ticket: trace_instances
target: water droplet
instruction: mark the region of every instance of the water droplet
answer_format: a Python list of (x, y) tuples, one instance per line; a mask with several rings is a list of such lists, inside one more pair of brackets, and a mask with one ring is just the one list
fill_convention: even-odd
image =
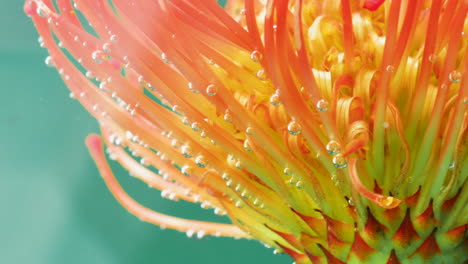
[(291, 176), (291, 169), (287, 167), (285, 168), (284, 168), (283, 172), (284, 174), (289, 176), (290, 174)]
[(197, 232), (197, 237), (198, 239), (202, 239), (205, 235), (205, 231), (203, 230), (201, 230)]
[(386, 71), (389, 72), (394, 72), (395, 71), (395, 67), (392, 65), (387, 65), (386, 67)]
[(111, 44), (106, 42), (106, 43), (103, 44), (102, 49), (104, 52), (110, 53), (111, 51)]
[(270, 97), (270, 103), (275, 106), (279, 106), (281, 103), (279, 96), (279, 94), (275, 93)]
[(235, 163), (235, 167), (238, 169), (242, 169), (242, 164), (240, 160), (239, 160)]
[(396, 199), (394, 197), (390, 196), (385, 196), (380, 199), (380, 203), (384, 206), (387, 207), (391, 207), (396, 201)]
[(197, 156), (195, 161), (197, 165), (198, 166), (202, 168), (205, 168), (207, 166), (208, 162), (207, 158), (205, 156), (201, 155), (199, 156)]
[(255, 198), (253, 202), (254, 207), (255, 206), (259, 206), (261, 203), (259, 199), (257, 198)]
[(192, 238), (195, 233), (196, 232), (192, 230), (188, 230), (187, 229), (186, 234), (188, 238)]
[(185, 125), (190, 125), (190, 123), (188, 117), (183, 117), (182, 119), (182, 123)]
[(161, 191), (161, 197), (165, 199), (167, 199), (169, 195), (170, 191), (167, 189), (165, 189)]
[(93, 52), (91, 58), (92, 56), (92, 58), (96, 63), (100, 64), (104, 62), (104, 57), (105, 59), (103, 51), (99, 50), (97, 50)]
[(255, 130), (251, 127), (247, 127), (246, 130), (246, 134), (249, 135), (253, 135), (253, 130)]
[(301, 181), (297, 181), (296, 186), (295, 184), (296, 188), (301, 189), (303, 189), (303, 182)]
[(206, 138), (207, 136), (205, 131), (202, 131), (200, 134), (201, 138)]
[(222, 178), (224, 181), (228, 181), (232, 178), (230, 178), (228, 173), (223, 173), (222, 176)]
[(452, 83), (456, 83), (460, 81), (462, 77), (462, 74), (458, 71), (455, 70), (453, 71), (449, 74), (449, 79)]
[(294, 185), (296, 182), (296, 178), (295, 177), (291, 177), (288, 182), (290, 183), (288, 184)]
[(318, 111), (327, 111), (329, 107), (329, 102), (324, 99), (322, 99), (318, 101), (316, 105)]
[(210, 207), (210, 203), (207, 201), (205, 201), (201, 203), (200, 207), (203, 209), (209, 209)]
[(111, 42), (115, 42), (114, 43), (118, 42), (118, 36), (114, 34), (110, 36), (110, 37)]
[(250, 139), (245, 139), (243, 145), (245, 150), (249, 152), (253, 152), (250, 141), (248, 140)]
[(183, 155), (187, 158), (192, 158), (193, 156), (193, 152), (192, 148), (188, 145), (185, 145), (181, 147), (181, 151)]
[(225, 211), (220, 208), (215, 208), (214, 211), (215, 214), (218, 215), (224, 215), (227, 213)]
[(85, 73), (86, 77), (90, 79), (95, 78), (94, 74), (90, 71), (88, 71)]
[(261, 53), (259, 51), (255, 50), (254, 50), (250, 55), (251, 60), (254, 62), (258, 62), (263, 59), (261, 58), (263, 57)]
[(435, 62), (436, 58), (437, 57), (433, 54), (431, 54), (430, 56), (429, 54), (428, 61), (432, 63)]
[(258, 70), (256, 74), (257, 78), (263, 81), (266, 80), (266, 74), (264, 70), (265, 69), (261, 69), (259, 70)]
[(166, 54), (167, 53), (162, 53), (161, 55), (161, 59), (162, 59), (164, 63), (169, 64), (171, 64), (171, 60), (170, 62)]
[(347, 162), (346, 158), (341, 155), (337, 155), (333, 157), (332, 161), (335, 167), (339, 169), (346, 168), (347, 166)]
[(326, 149), (329, 154), (334, 155), (335, 155), (341, 152), (341, 147), (340, 143), (334, 140), (332, 140), (326, 145)]
[(232, 116), (229, 111), (226, 111), (224, 115), (224, 119), (225, 121), (230, 123), (231, 121), (232, 123)]
[(48, 14), (45, 9), (42, 3), (41, 5), (39, 5), (36, 9), (37, 14), (41, 17), (47, 17), (48, 15)]
[(189, 165), (185, 165), (181, 168), (181, 172), (186, 176), (190, 176), (192, 174), (193, 170)]
[(45, 60), (45, 64), (49, 67), (53, 67), (55, 66), (53, 60), (51, 56), (47, 56)]
[(201, 126), (200, 123), (196, 122), (195, 122), (191, 124), (191, 128), (195, 131), (197, 132), (201, 130)]
[(232, 180), (228, 180), (227, 182), (226, 180), (226, 185), (228, 188), (232, 188), (233, 184), (233, 181)]
[(215, 85), (211, 84), (207, 86), (206, 91), (207, 95), (212, 96), (216, 95), (217, 91), (217, 87)]
[(289, 123), (287, 128), (290, 134), (293, 135), (298, 135), (302, 132), (301, 131), (302, 128), (300, 124), (293, 120)]
[(140, 160), (140, 164), (144, 165), (142, 166), (147, 166), (148, 164), (145, 158), (141, 158)]
[(179, 109), (180, 107), (178, 105), (174, 105), (173, 107), (172, 105), (172, 111), (177, 113), (181, 110)]
[(456, 164), (455, 160), (454, 159), (449, 166), (448, 169), (454, 169)]

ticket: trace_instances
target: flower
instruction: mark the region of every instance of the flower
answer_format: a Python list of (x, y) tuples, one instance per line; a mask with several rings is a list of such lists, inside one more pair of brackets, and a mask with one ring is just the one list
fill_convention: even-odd
[(201, 237), (208, 235), (253, 238), (290, 255), (297, 264), (318, 263), (462, 263), (466, 258), (468, 152), (467, 147), (468, 63), (467, 16), (468, 2), (460, 0), (371, 1), (325, 0), (321, 1), (253, 0), (230, 0), (225, 11), (212, 0), (124, 1), (75, 0), (73, 6), (67, 0), (26, 0), (25, 11), (33, 20), (41, 36), (40, 43), (50, 51), (45, 64), (56, 67), (72, 93), (99, 122), (109, 155), (138, 178), (161, 191), (162, 197), (191, 201), (231, 217), (232, 225), (194, 221), (161, 214), (143, 207), (126, 194), (113, 175), (102, 149), (101, 137), (93, 134), (87, 138), (88, 147), (110, 191), (125, 208), (143, 220)]

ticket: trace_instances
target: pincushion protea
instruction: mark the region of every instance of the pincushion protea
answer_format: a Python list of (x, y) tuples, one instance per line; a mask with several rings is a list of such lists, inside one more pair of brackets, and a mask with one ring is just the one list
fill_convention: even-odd
[[(40, 41), (50, 54), (45, 63), (57, 68), (66, 84), (90, 113), (99, 121), (109, 154), (134, 175), (162, 192), (163, 197), (201, 203), (202, 208), (214, 208), (216, 214), (227, 214), (235, 225), (230, 225), (187, 220), (161, 214), (145, 208), (127, 195), (112, 174), (102, 150), (100, 136), (92, 135), (87, 138), (88, 147), (111, 192), (124, 207), (143, 220), (201, 237), (208, 235), (254, 238), (291, 256), (297, 264), (320, 263), (461, 263), (467, 259), (468, 177), (467, 133), (468, 75), (467, 0), (395, 0), (391, 1), (315, 0), (230, 0), (224, 10), (212, 0), (180, 0), (128, 1), (74, 0), (26, 0), (25, 11), (33, 20), (41, 36)], [(85, 18), (92, 28), (81, 25)]]

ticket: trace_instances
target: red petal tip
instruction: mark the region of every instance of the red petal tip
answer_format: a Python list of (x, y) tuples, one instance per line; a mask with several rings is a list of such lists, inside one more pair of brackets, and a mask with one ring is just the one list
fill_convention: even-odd
[(363, 8), (367, 9), (371, 11), (375, 11), (376, 10), (383, 4), (385, 0), (365, 0), (364, 5), (363, 3)]

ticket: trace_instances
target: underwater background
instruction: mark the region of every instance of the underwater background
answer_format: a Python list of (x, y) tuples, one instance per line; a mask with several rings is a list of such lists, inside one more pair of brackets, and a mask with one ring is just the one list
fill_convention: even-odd
[[(87, 134), (99, 132), (96, 121), (74, 100), (69, 98), (69, 92), (54, 68), (49, 68), (43, 63), (48, 51), (39, 47), (37, 34), (30, 19), (24, 15), (21, 0), (3, 0), (0, 12), (0, 85), (1, 92), (0, 127), (0, 264), (54, 264), (58, 263), (139, 264), (198, 264), (221, 263), (225, 264), (292, 263), (287, 255), (278, 256), (255, 241), (208, 237), (200, 240), (187, 238), (185, 234), (170, 230), (162, 230), (158, 227), (141, 221), (128, 213), (118, 204), (107, 189), (85, 147), (84, 140)], [(226, 221), (228, 219), (213, 215), (213, 210), (203, 210), (197, 205), (161, 199), (159, 191), (151, 189), (119, 167), (115, 166), (117, 176), (131, 196), (146, 206), (168, 214), (195, 219)]]

